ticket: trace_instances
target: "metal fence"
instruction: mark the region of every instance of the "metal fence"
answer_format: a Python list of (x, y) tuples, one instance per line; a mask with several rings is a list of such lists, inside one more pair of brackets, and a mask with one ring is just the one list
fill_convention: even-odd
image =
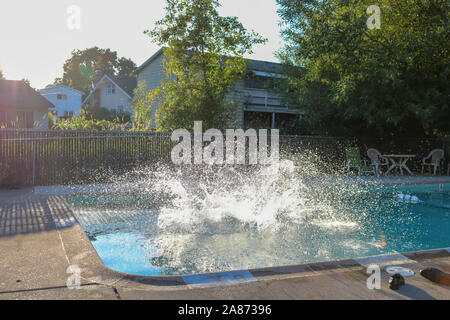
[[(171, 133), (137, 132), (105, 132), (37, 130), (0, 129), (0, 188), (9, 188), (38, 185), (74, 184), (107, 182), (113, 177), (156, 162), (170, 162), (171, 151), (175, 143), (171, 141)], [(417, 160), (409, 167), (417, 171), (420, 166), (419, 160), (428, 154), (433, 148), (445, 148), (447, 159), (450, 152), (450, 143), (441, 139), (376, 139), (368, 138), (360, 139), (352, 138), (289, 136), (280, 136), (280, 146), (282, 159), (302, 155), (320, 163), (323, 172), (334, 172), (342, 168), (345, 157), (345, 148), (349, 146), (358, 146), (363, 156), (369, 148), (377, 148), (383, 153), (400, 153), (417, 154)]]
[(105, 182), (112, 172), (118, 174), (140, 166), (144, 163), (149, 161), (170, 160), (170, 151), (173, 146), (169, 134), (159, 133), (124, 132), (103, 132), (19, 130), (1, 129), (0, 134), (0, 186), (7, 187), (17, 187), (33, 185), (48, 185)]

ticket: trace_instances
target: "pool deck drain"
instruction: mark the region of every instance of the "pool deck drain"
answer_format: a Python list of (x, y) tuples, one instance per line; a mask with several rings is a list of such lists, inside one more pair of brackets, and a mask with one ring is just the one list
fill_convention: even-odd
[[(0, 191), (0, 246), (2, 250), (0, 257), (0, 299), (119, 299), (220, 299), (262, 299), (450, 299), (450, 288), (429, 281), (419, 275), (420, 270), (427, 267), (436, 267), (450, 274), (450, 248), (326, 262), (292, 266), (286, 266), (190, 276), (158, 277), (135, 276), (118, 272), (105, 267), (83, 230), (78, 223), (73, 224), (73, 216), (63, 196), (35, 193), (33, 189), (12, 191)], [(414, 270), (415, 275), (407, 278), (406, 285), (396, 292), (388, 288), (388, 274), (382, 270), (382, 288), (378, 290), (368, 290), (366, 283), (368, 276), (366, 266), (373, 263), (382, 266), (394, 264)], [(70, 265), (78, 265), (81, 271), (81, 289), (69, 289), (66, 285), (69, 276), (67, 272)], [(441, 178), (434, 183), (449, 183), (450, 177), (444, 182)]]

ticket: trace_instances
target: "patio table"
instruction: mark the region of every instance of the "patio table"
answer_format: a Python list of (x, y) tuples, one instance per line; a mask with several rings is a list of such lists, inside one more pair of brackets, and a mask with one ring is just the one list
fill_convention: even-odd
[(386, 173), (386, 175), (390, 173), (393, 169), (398, 168), (399, 168), (400, 171), (402, 176), (404, 175), (403, 173), (403, 169), (405, 169), (410, 175), (414, 175), (413, 174), (407, 166), (406, 163), (411, 159), (417, 156), (415, 155), (407, 155), (397, 154), (399, 155), (393, 154), (389, 154), (387, 155), (383, 155), (383, 156), (388, 158), (392, 164)]

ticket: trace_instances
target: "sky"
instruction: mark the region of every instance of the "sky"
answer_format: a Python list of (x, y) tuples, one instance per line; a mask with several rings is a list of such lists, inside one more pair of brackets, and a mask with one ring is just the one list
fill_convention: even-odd
[[(73, 50), (93, 47), (108, 48), (118, 52), (118, 56), (130, 58), (139, 66), (160, 48), (142, 32), (153, 28), (155, 22), (164, 16), (165, 0), (1, 0), (0, 5), (0, 67), (6, 79), (14, 80), (29, 79), (33, 88), (40, 89), (53, 82), (55, 78), (62, 76), (64, 62), (70, 57)], [(253, 55), (246, 57), (269, 61), (278, 61), (273, 54), (282, 46), (276, 0), (221, 0), (222, 7), (218, 9), (222, 16), (237, 16), (247, 30), (253, 30), (269, 40), (266, 44), (255, 46)], [(72, 23), (73, 12), (67, 12), (72, 5), (76, 5), (80, 10), (80, 29), (68, 28), (68, 21)]]

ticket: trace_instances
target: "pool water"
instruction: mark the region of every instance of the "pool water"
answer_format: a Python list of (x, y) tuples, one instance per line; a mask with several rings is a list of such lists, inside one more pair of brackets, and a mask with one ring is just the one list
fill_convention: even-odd
[[(299, 199), (290, 194), (285, 197), (294, 204), (288, 207), (282, 202), (277, 202), (284, 193), (264, 202), (265, 206), (257, 206), (259, 211), (249, 218), (245, 198), (233, 207), (227, 206), (231, 200), (222, 201), (219, 205), (212, 202), (189, 204), (190, 210), (186, 211), (172, 197), (162, 198), (152, 193), (79, 196), (68, 198), (68, 202), (105, 265), (118, 271), (140, 275), (180, 275), (309, 263), (391, 253), (450, 247), (450, 185), (437, 185), (308, 188)], [(421, 202), (411, 203), (397, 198), (399, 194), (415, 195)]]

